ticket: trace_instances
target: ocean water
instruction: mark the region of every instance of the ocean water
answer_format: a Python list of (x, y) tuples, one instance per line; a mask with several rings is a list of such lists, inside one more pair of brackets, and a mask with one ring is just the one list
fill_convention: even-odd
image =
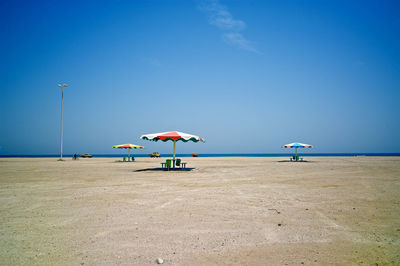
[[(336, 156), (334, 157), (370, 156), (400, 156), (400, 153), (302, 153), (298, 152), (298, 156), (310, 157), (314, 156), (323, 157), (329, 157)], [(290, 157), (294, 155), (294, 153), (253, 153), (255, 154), (247, 153), (233, 153), (231, 154), (198, 154), (198, 157)], [(60, 157), (60, 154), (46, 154), (44, 155), (0, 155), (0, 158), (9, 158), (13, 157), (30, 158), (39, 158), (43, 157), (54, 158)], [(129, 155), (126, 153), (119, 154), (92, 154), (93, 157), (123, 157)], [(131, 156), (138, 157), (149, 157), (149, 154), (139, 154), (131, 153)], [(176, 154), (176, 157), (191, 157), (191, 154)], [(63, 154), (63, 157), (67, 158), (73, 156), (73, 154)], [(172, 157), (172, 154), (161, 154), (162, 157)]]

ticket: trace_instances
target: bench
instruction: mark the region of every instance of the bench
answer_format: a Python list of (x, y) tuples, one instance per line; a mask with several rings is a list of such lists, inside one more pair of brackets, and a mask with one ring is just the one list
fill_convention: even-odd
[[(181, 159), (177, 159), (175, 165), (180, 168), (186, 168), (186, 164), (188, 163), (184, 162), (181, 162)], [(163, 169), (166, 168), (171, 168), (171, 159), (169, 163), (168, 160), (166, 162), (164, 162), (160, 163)]]
[(163, 169), (164, 167), (167, 168), (169, 170), (170, 169), (172, 164), (171, 165), (171, 160), (169, 159), (167, 159), (165, 163), (161, 163)]
[(290, 161), (297, 161), (295, 162), (299, 161), (303, 161), (303, 158), (298, 156), (296, 156), (298, 157), (294, 156), (290, 158)]

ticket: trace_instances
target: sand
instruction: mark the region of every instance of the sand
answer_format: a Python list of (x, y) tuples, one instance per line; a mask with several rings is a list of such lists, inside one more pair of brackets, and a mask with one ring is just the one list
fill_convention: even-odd
[(53, 158), (0, 158), (0, 265), (156, 265), (156, 258), (162, 258), (165, 265), (400, 265), (400, 157), (310, 157), (308, 162), (289, 163), (286, 158), (183, 158), (189, 165), (198, 169), (188, 172), (168, 172), (146, 170), (159, 166), (164, 159), (138, 158), (136, 162), (118, 162), (116, 158), (99, 158), (59, 161)]

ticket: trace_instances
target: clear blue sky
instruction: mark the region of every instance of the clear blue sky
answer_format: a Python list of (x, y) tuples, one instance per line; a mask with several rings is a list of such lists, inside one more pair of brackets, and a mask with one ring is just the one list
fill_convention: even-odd
[(290, 152), (281, 148), (283, 144), (298, 141), (315, 145), (313, 152), (400, 152), (400, 5), (398, 1), (282, 1), (247, 0), (239, 1), (172, 1), (6, 1), (0, 3), (1, 46), (0, 83), (0, 154), (59, 154), (61, 93), (56, 83), (68, 83), (64, 96), (64, 153), (120, 153), (110, 147), (115, 144), (130, 143), (144, 145), (147, 149), (137, 153), (171, 152), (173, 143), (151, 142), (138, 139), (141, 134), (177, 130), (198, 135), (206, 139), (206, 143), (178, 143), (177, 153), (263, 153)]

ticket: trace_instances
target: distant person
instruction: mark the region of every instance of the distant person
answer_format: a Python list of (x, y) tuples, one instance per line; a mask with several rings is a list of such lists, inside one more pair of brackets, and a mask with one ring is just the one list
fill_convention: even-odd
[(77, 154), (76, 153), (73, 155), (73, 159), (76, 160), (77, 158)]

